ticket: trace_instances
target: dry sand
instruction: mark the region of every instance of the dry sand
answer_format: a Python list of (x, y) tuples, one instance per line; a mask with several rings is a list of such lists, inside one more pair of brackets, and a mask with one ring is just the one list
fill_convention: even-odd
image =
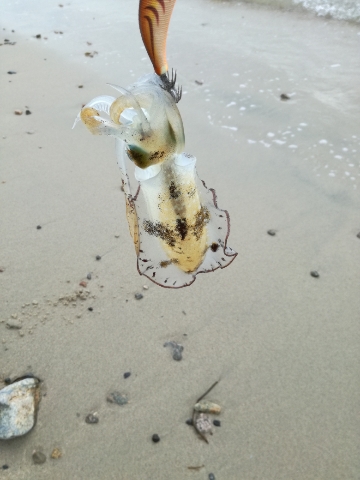
[[(81, 124), (71, 131), (72, 122), (82, 105), (99, 94), (113, 94), (106, 81), (126, 86), (150, 69), (136, 26), (136, 2), (124, 0), (121, 8), (112, 1), (93, 2), (75, 1), (62, 7), (44, 0), (2, 3), (2, 36), (17, 44), (0, 46), (1, 146), (0, 181), (1, 210), (0, 223), (0, 375), (13, 378), (30, 371), (43, 380), (43, 396), (35, 429), (23, 438), (0, 443), (1, 478), (35, 480), (78, 480), (207, 479), (211, 471), (217, 479), (302, 480), (360, 479), (359, 367), (360, 363), (360, 240), (356, 235), (360, 232), (359, 89), (358, 27), (292, 13), (253, 9), (248, 6), (178, 0), (173, 16), (168, 47), (170, 65), (177, 68), (185, 93), (180, 105), (187, 137), (187, 151), (197, 156), (199, 176), (217, 190), (220, 207), (230, 210), (232, 228), (229, 244), (240, 253), (230, 268), (200, 276), (191, 287), (174, 291), (160, 288), (137, 274), (134, 249), (127, 228), (113, 139), (91, 136)], [(221, 424), (205, 444), (185, 422), (197, 397), (216, 380), (221, 380), (208, 397), (222, 405)], [(164, 343), (171, 340), (184, 344), (183, 360), (175, 363)], [(128, 395), (129, 403), (123, 407), (107, 403), (106, 395), (115, 389)], [(45, 465), (34, 465), (30, 455), (38, 447), (48, 456)], [(83, 280), (88, 281), (86, 299), (71, 297)], [(83, 421), (89, 412), (98, 412), (99, 423), (91, 426)], [(21, 322), (21, 330), (6, 329), (8, 319)], [(48, 457), (55, 446), (63, 452), (59, 460)], [(14, 110), (27, 108), (32, 115), (14, 116)], [(292, 100), (281, 102), (280, 93), (288, 93)], [(162, 439), (155, 445), (150, 439), (154, 432)], [(99, 51), (93, 58), (83, 56), (86, 51)], [(139, 301), (133, 297), (137, 291), (145, 296)], [(320, 273), (317, 279), (310, 276), (312, 269)], [(265, 233), (271, 228), (276, 230), (276, 237)]]

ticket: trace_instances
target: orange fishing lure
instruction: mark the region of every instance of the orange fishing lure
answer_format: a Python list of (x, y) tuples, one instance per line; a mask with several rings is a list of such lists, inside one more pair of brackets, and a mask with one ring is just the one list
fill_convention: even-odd
[(171, 16), (176, 0), (140, 0), (139, 9), (139, 25), (142, 39), (155, 71), (159, 75), (167, 74), (168, 68), (166, 57), (166, 44), (167, 34)]

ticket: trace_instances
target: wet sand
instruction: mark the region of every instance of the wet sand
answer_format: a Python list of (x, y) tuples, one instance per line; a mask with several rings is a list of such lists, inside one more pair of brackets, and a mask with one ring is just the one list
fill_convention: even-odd
[[(121, 13), (112, 2), (76, 2), (62, 7), (41, 2), (41, 15), (11, 17), (10, 1), (4, 8), (2, 37), (17, 43), (0, 47), (1, 75), (0, 268), (0, 376), (14, 378), (30, 371), (42, 379), (43, 396), (35, 429), (23, 438), (0, 443), (1, 478), (35, 480), (62, 479), (207, 479), (210, 472), (217, 479), (329, 479), (358, 479), (360, 474), (359, 375), (360, 250), (359, 137), (357, 129), (359, 60), (357, 27), (298, 14), (208, 2), (178, 1), (172, 21), (168, 46), (169, 65), (176, 67), (185, 93), (179, 105), (185, 127), (187, 151), (197, 156), (199, 176), (217, 190), (219, 206), (228, 210), (231, 217), (230, 245), (240, 253), (229, 268), (199, 277), (191, 287), (175, 291), (161, 288), (137, 274), (135, 253), (128, 231), (113, 138), (91, 136), (81, 124), (71, 131), (72, 123), (82, 105), (99, 94), (113, 94), (106, 82), (126, 86), (151, 69), (137, 31), (133, 1), (127, 0)], [(208, 398), (222, 406), (221, 424), (205, 444), (186, 423), (196, 399), (216, 380), (221, 380)], [(177, 363), (163, 343), (173, 340), (184, 345), (183, 360)], [(128, 395), (128, 405), (109, 404), (105, 397), (115, 390)], [(30, 455), (39, 448), (48, 456), (44, 465), (34, 465)], [(92, 425), (85, 423), (86, 414), (97, 412), (99, 423)], [(6, 329), (7, 320), (18, 321), (22, 329)], [(55, 446), (63, 452), (60, 459), (49, 458)], [(28, 107), (32, 114), (14, 115), (14, 110)], [(150, 439), (155, 432), (161, 437), (156, 445)], [(288, 93), (290, 100), (280, 101), (280, 93)], [(25, 1), (15, 7), (25, 12)], [(98, 51), (92, 59), (83, 54)], [(309, 275), (315, 269), (320, 278)]]

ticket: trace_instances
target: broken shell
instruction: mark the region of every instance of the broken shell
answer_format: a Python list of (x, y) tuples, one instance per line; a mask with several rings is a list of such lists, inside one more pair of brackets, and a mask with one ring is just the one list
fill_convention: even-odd
[(36, 378), (25, 378), (11, 384), (0, 390), (0, 439), (8, 439), (20, 436), (26, 434), (34, 427), (36, 420), (37, 407), (40, 400), (40, 393), (39, 380)]
[(212, 425), (209, 417), (203, 413), (201, 413), (196, 417), (195, 422), (195, 427), (198, 432), (202, 434), (211, 433), (212, 431)]
[(221, 411), (221, 407), (218, 405), (214, 403), (206, 401), (202, 401), (200, 402), (195, 404), (194, 409), (195, 411), (204, 413), (208, 413), (219, 414)]

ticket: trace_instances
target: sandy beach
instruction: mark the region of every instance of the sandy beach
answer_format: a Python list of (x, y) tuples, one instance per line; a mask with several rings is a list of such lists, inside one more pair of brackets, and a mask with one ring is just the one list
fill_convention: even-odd
[[(138, 274), (133, 243), (129, 235), (113, 138), (93, 136), (80, 124), (70, 129), (82, 105), (98, 95), (114, 93), (106, 83), (114, 83), (125, 87), (152, 70), (137, 28), (137, 2), (122, 0), (121, 6), (112, 0), (64, 3), (20, 0), (0, 6), (0, 107), (0, 381), (31, 373), (42, 379), (42, 394), (36, 427), (24, 437), (0, 443), (0, 477), (9, 480), (163, 480), (208, 479), (211, 472), (216, 480), (358, 480), (360, 476), (360, 421), (358, 412), (360, 385), (360, 233), (359, 26), (307, 14), (210, 1), (178, 0), (172, 18), (167, 49), (169, 65), (177, 69), (184, 94), (179, 106), (185, 127), (186, 151), (196, 156), (198, 175), (217, 192), (219, 206), (230, 211), (231, 225), (229, 244), (239, 255), (228, 268), (199, 276), (192, 286), (177, 290), (163, 289)], [(207, 445), (185, 421), (191, 417), (194, 403), (215, 381), (220, 381), (207, 398), (221, 405), (221, 427), (215, 427)], [(165, 343), (171, 341), (184, 345), (182, 361), (174, 361)], [(128, 405), (110, 404), (106, 398), (114, 390), (128, 396)], [(35, 449), (47, 456), (45, 464), (35, 466), (31, 457)], [(97, 413), (98, 424), (85, 423), (88, 413)], [(54, 448), (61, 449), (61, 459), (49, 458)], [(157, 444), (151, 441), (155, 432), (161, 439)], [(6, 328), (10, 320), (19, 328)]]

